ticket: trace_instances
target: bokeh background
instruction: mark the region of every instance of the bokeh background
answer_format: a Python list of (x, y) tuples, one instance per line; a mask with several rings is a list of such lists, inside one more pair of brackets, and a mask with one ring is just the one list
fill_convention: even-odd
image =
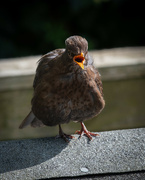
[(0, 6), (0, 58), (4, 58), (21, 56), (25, 56), (39, 54), (43, 54), (49, 51), (60, 47), (64, 47), (64, 40), (69, 36), (78, 34), (86, 38), (89, 42), (89, 49), (99, 49), (130, 46), (145, 46), (145, 18), (144, 3), (143, 1), (129, 0), (66, 0), (56, 1), (40, 0), (20, 1), (16, 0), (10, 1), (5, 0)]
[[(0, 60), (3, 59), (15, 57), (20, 57), (44, 54), (56, 48), (64, 48), (64, 42), (66, 38), (72, 35), (80, 35), (86, 38), (89, 43), (89, 50), (97, 49), (97, 50), (121, 47), (137, 47), (145, 46), (145, 13), (143, 1), (129, 0), (66, 0), (56, 1), (40, 0), (20, 1), (16, 0), (10, 1), (5, 0), (0, 6)], [(104, 81), (104, 92), (106, 103), (106, 107), (102, 113), (96, 118), (86, 122), (88, 129), (92, 131), (99, 131), (112, 130), (126, 128), (136, 128), (145, 126), (145, 115), (144, 111), (145, 105), (145, 78), (141, 77), (140, 79), (134, 79), (114, 81)], [(22, 88), (11, 90), (0, 91), (0, 140), (24, 138), (32, 138), (57, 135), (58, 127), (46, 127), (34, 129), (30, 127), (23, 130), (19, 130), (18, 127), (23, 118), (27, 115), (31, 106), (30, 103), (33, 92), (32, 87), (27, 88)], [(71, 123), (63, 126), (64, 130), (69, 133), (73, 133), (81, 127), (76, 123)]]

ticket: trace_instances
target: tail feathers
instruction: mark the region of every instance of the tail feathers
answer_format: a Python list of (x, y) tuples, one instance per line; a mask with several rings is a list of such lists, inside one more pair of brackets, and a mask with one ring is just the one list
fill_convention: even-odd
[(41, 122), (43, 121), (41, 121), (35, 117), (31, 123), (31, 126), (35, 128), (36, 127), (40, 127), (45, 125)]
[(19, 127), (20, 129), (24, 128), (30, 124), (31, 124), (31, 123), (35, 117), (35, 116), (31, 110), (30, 112), (22, 122)]

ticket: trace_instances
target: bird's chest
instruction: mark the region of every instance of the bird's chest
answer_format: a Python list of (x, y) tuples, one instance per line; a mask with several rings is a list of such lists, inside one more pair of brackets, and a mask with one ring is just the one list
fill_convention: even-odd
[[(93, 78), (87, 78), (89, 77), (85, 74), (78, 74), (76, 75), (68, 75), (64, 77), (63, 77), (56, 81), (57, 83), (57, 87), (54, 93), (57, 98), (55, 100), (57, 103), (62, 105), (62, 107), (73, 109), (89, 108), (88, 107), (88, 106), (92, 106), (94, 105), (94, 101), (93, 97), (96, 93), (96, 84)], [(92, 97), (92, 93), (94, 94)], [(56, 87), (56, 83), (55, 86)]]
[[(69, 122), (70, 120), (77, 121), (82, 121), (83, 119), (87, 119), (95, 115), (96, 113), (96, 109), (98, 98), (98, 94), (95, 81), (93, 78), (89, 78), (83, 74), (71, 75), (73, 74), (67, 74), (67, 76), (58, 76), (60, 77), (54, 79), (46, 85), (42, 92), (42, 89), (38, 95), (37, 97), (35, 94), (33, 101), (33, 111), (38, 114), (37, 116), (41, 119), (49, 119), (51, 120), (50, 114), (51, 114), (56, 118)], [(39, 117), (40, 113), (43, 117)]]

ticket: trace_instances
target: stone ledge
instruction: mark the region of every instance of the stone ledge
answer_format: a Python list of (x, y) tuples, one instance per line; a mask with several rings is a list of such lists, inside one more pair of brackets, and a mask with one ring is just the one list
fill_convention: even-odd
[[(121, 67), (137, 65), (145, 65), (145, 47), (125, 47), (123, 48), (116, 48), (100, 50), (95, 50), (89, 51), (94, 60), (94, 66), (97, 68), (102, 69), (100, 68), (117, 67)], [(37, 65), (37, 61), (41, 58), (41, 55), (36, 56), (20, 57), (4, 59), (0, 59), (0, 78), (6, 77), (25, 76), (30, 75), (34, 75)]]
[(145, 170), (145, 128), (138, 128), (140, 129), (120, 130), (104, 132), (99, 132), (100, 136), (95, 138), (90, 142), (85, 136), (80, 139), (71, 140), (69, 144), (65, 143), (62, 139), (51, 138), (30, 139), (24, 140), (20, 140), (4, 141), (0, 142), (0, 179), (6, 180), (13, 179), (41, 179), (46, 178), (69, 177), (73, 177), (86, 175), (116, 173), (123, 173), (128, 172), (141, 171)]
[[(144, 179), (145, 175), (145, 171), (135, 171), (137, 172), (133, 172), (119, 173), (115, 173), (103, 174), (95, 175), (97, 174), (91, 175), (80, 176), (74, 177), (66, 177), (54, 178), (50, 178), (48, 179), (55, 180), (53, 179), (62, 180), (82, 180), (80, 179), (87, 180), (144, 180), (145, 178)], [(49, 178), (45, 179), (46, 180)]]
[[(140, 78), (145, 77), (145, 47), (128, 47), (124, 48), (118, 48), (102, 50), (94, 50), (89, 52), (92, 56), (94, 60), (94, 66), (99, 69), (100, 74), (102, 75), (101, 79), (104, 81), (105, 80), (116, 80), (134, 78)], [(40, 58), (42, 56), (31, 56), (27, 57), (21, 57), (5, 59), (0, 59), (0, 90), (6, 90), (22, 88), (32, 88), (32, 85), (35, 72), (37, 66), (37, 62)]]

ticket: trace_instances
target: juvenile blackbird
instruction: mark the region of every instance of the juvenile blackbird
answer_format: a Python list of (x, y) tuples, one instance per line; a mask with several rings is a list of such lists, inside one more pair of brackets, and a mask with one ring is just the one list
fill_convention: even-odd
[(102, 85), (99, 72), (93, 67), (93, 61), (88, 52), (88, 43), (85, 38), (78, 36), (71, 36), (65, 40), (66, 49), (57, 49), (50, 52), (42, 56), (38, 62), (38, 66), (36, 70), (36, 74), (33, 82), (34, 94), (31, 102), (32, 106), (31, 111), (23, 121), (19, 127), (21, 129), (25, 127), (30, 124), (33, 127), (42, 126), (40, 125), (52, 126), (59, 125), (59, 135), (66, 141), (68, 141), (68, 138), (73, 138), (73, 136), (64, 133), (61, 128), (61, 124), (71, 122), (69, 121), (80, 122), (82, 127), (80, 131), (76, 131), (81, 137), (84, 133), (91, 141), (92, 136), (96, 136), (99, 134), (90, 133), (86, 128), (83, 121), (91, 118), (99, 114), (105, 106), (105, 102), (103, 98)]

